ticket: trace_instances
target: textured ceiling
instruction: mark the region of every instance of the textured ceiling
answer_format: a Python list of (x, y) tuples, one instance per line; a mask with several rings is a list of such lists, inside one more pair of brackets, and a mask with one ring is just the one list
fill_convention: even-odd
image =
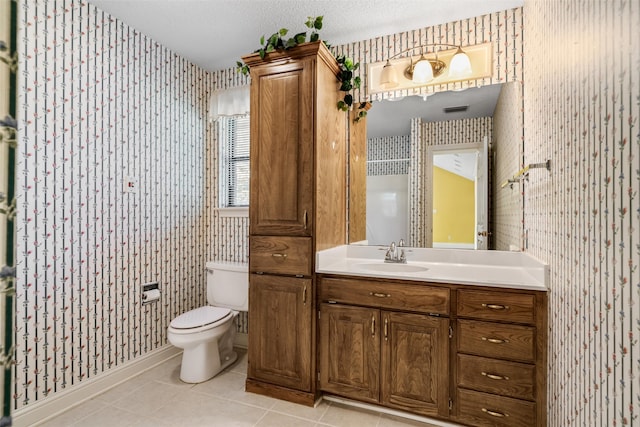
[(288, 28), (293, 34), (307, 30), (304, 24), (308, 16), (324, 15), (324, 27), (320, 33), (323, 40), (335, 45), (363, 40), (471, 17), (521, 6), (525, 0), (306, 0), (88, 0), (93, 4), (196, 64), (211, 71), (232, 67), (242, 55), (255, 51), (259, 46), (259, 40), (262, 35), (269, 36), (281, 28)]

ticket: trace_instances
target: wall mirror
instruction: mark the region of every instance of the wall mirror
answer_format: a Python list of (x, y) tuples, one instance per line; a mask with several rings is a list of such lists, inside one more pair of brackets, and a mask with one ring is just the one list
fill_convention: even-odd
[(493, 115), (499, 101), (511, 105), (514, 101), (503, 101), (500, 95), (503, 83), (458, 91), (441, 92), (426, 96), (413, 96), (373, 102), (367, 116), (366, 239), (360, 243), (375, 245), (387, 245), (402, 238), (408, 246), (446, 248), (493, 249), (488, 237), (491, 233), (491, 222), (489, 217), (492, 174), (491, 146), (509, 141), (496, 141), (493, 131)]

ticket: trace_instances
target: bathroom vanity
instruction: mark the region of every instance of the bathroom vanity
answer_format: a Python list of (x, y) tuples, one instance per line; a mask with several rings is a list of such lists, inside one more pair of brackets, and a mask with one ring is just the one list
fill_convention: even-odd
[(524, 254), (489, 251), (463, 251), (411, 248), (407, 264), (384, 263), (381, 248), (351, 245), (319, 252), (317, 260), (318, 284), (318, 392), (472, 426), (546, 426), (547, 266)]

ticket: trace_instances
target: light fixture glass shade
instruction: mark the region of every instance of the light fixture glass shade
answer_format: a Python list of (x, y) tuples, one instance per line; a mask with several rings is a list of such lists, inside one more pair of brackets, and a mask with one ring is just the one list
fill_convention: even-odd
[(397, 72), (391, 63), (387, 59), (387, 61), (383, 68), (381, 72), (380, 79), (379, 87), (385, 90), (393, 88), (398, 86), (398, 77)]
[(449, 67), (449, 77), (455, 79), (467, 77), (472, 74), (472, 69), (470, 60), (467, 54), (463, 52), (459, 46), (456, 53), (451, 60)]
[(412, 79), (413, 83), (427, 83), (434, 79), (433, 69), (430, 61), (423, 57), (418, 60), (413, 69), (413, 75)]

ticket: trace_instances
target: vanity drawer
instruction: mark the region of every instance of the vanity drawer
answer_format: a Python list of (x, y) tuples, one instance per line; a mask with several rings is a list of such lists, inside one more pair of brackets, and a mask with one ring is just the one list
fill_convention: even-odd
[(461, 317), (470, 317), (487, 320), (505, 321), (518, 323), (535, 324), (534, 310), (535, 306), (535, 295), (531, 294), (522, 294), (499, 292), (467, 290), (458, 290), (457, 314)]
[(312, 262), (313, 258), (312, 249), (311, 238), (299, 237), (275, 236), (250, 236), (249, 259), (250, 272), (258, 272), (289, 275), (297, 275), (310, 276), (312, 272)]
[(457, 386), (522, 399), (535, 400), (535, 366), (528, 364), (481, 357), (462, 354), (458, 354), (458, 375)]
[(457, 393), (458, 411), (458, 420), (475, 426), (502, 426), (506, 427), (527, 426), (536, 426), (536, 403), (501, 396), (461, 389), (458, 389)]
[(319, 283), (319, 298), (324, 301), (333, 301), (347, 304), (385, 308), (446, 315), (450, 313), (450, 292), (448, 288), (414, 284), (383, 282), (322, 277)]
[(512, 325), (459, 319), (457, 323), (458, 327), (458, 352), (498, 358), (529, 362), (535, 362), (535, 328), (526, 326)]

